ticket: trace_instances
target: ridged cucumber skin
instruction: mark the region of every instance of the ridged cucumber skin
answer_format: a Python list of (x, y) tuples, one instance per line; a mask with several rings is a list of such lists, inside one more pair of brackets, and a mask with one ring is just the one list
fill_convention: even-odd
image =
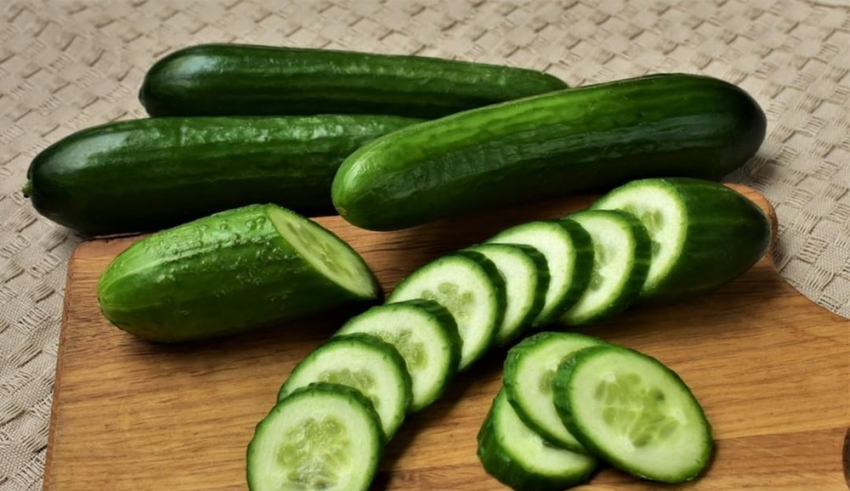
[[(251, 491), (262, 491), (257, 482), (259, 478), (254, 475), (253, 468), (250, 464), (253, 455), (260, 450), (255, 447), (256, 436), (264, 431), (265, 426), (276, 411), (280, 411), (288, 405), (302, 398), (311, 397), (318, 394), (332, 394), (354, 400), (366, 415), (372, 438), (370, 442), (377, 452), (370, 461), (369, 469), (358, 469), (371, 477), (367, 480), (371, 483), (384, 450), (383, 434), (380, 423), (380, 417), (375, 411), (371, 402), (358, 391), (343, 385), (324, 383), (317, 383), (296, 390), (285, 400), (279, 401), (262, 421), (257, 425), (254, 436), (247, 449), (247, 462), (246, 471), (248, 486)], [(361, 448), (366, 447), (366, 443), (360, 441)], [(365, 488), (351, 491), (366, 491), (369, 486)]]
[(514, 408), (517, 415), (527, 426), (553, 445), (578, 453), (586, 454), (587, 450), (579, 446), (569, 444), (550, 432), (540, 425), (524, 411), (517, 399), (518, 385), (524, 383), (531, 383), (516, 376), (522, 358), (534, 352), (536, 347), (546, 343), (551, 339), (568, 335), (584, 339), (589, 343), (603, 345), (608, 343), (600, 339), (576, 333), (548, 332), (541, 332), (525, 339), (510, 349), (504, 364), (503, 381), (505, 396)]
[[(668, 301), (696, 295), (716, 288), (742, 275), (763, 257), (770, 245), (771, 229), (768, 219), (758, 206), (739, 193), (721, 184), (703, 180), (683, 178), (664, 178), (634, 181), (618, 189), (622, 190), (637, 189), (650, 181), (675, 192), (684, 206), (687, 225), (684, 244), (678, 260), (660, 281), (644, 289), (640, 299), (651, 301)], [(597, 209), (606, 209), (605, 196), (591, 206)]]
[(28, 171), (28, 193), (36, 210), (53, 221), (88, 234), (109, 234), (155, 230), (235, 207), (258, 203), (275, 203), (309, 215), (334, 213), (330, 190), (334, 175), (345, 157), (370, 140), (421, 120), (389, 116), (324, 115), (309, 117), (253, 118), (164, 118), (118, 122), (83, 130), (58, 141), (36, 156)]
[[(565, 326), (571, 326), (589, 324), (614, 316), (624, 311), (638, 299), (650, 268), (652, 242), (644, 225), (631, 213), (617, 210), (605, 210), (604, 212), (614, 212), (629, 226), (634, 238), (634, 255), (631, 273), (616, 299), (609, 303), (603, 312), (586, 318), (574, 319), (569, 317), (569, 311), (560, 319), (560, 323)], [(594, 214), (600, 210), (587, 210), (579, 213)], [(568, 218), (563, 221), (571, 221), (575, 223), (574, 219)]]
[(336, 113), (387, 114), (432, 118), (491, 104), (566, 88), (567, 84), (553, 76), (534, 70), (415, 56), (384, 55), (342, 51), (232, 44), (211, 44), (194, 46), (177, 51), (156, 62), (146, 75), (140, 94), (140, 101), (151, 116), (252, 115), (291, 115)]
[[(609, 454), (595, 443), (577, 421), (572, 417), (572, 410), (567, 393), (570, 389), (570, 381), (574, 367), (584, 359), (600, 355), (609, 350), (624, 350), (635, 353), (640, 356), (649, 358), (665, 371), (677, 379), (692, 397), (694, 396), (687, 385), (677, 374), (656, 359), (622, 346), (608, 345), (585, 348), (577, 352), (562, 363), (557, 370), (553, 383), (554, 393), (554, 402), (559, 415), (564, 423), (573, 435), (594, 455), (616, 467), (638, 477), (651, 480), (659, 480), (651, 476), (643, 475), (623, 466), (618, 456)], [(713, 446), (712, 441), (713, 430), (705, 415), (701, 406), (697, 404), (707, 429), (708, 445), (700, 460), (704, 465), (694, 473), (681, 476), (677, 479), (662, 481), (669, 483), (678, 483), (690, 481), (700, 473), (710, 460)]]
[(373, 230), (395, 230), (462, 213), (561, 196), (580, 191), (603, 190), (639, 177), (682, 176), (717, 179), (740, 166), (755, 153), (764, 139), (766, 124), (764, 112), (746, 92), (724, 81), (708, 77), (669, 73), (565, 90), (477, 109), (409, 127), (372, 141), (346, 159), (335, 178), (332, 189), (334, 205), (344, 218), (356, 226)]
[(517, 491), (560, 491), (588, 481), (595, 469), (593, 467), (589, 468), (586, 474), (578, 475), (567, 478), (560, 476), (544, 476), (531, 473), (526, 470), (505, 450), (496, 430), (494, 412), (497, 406), (497, 399), (504, 396), (501, 392), (494, 402), (477, 437), (478, 443), (477, 454), (486, 472), (502, 483)]
[(380, 294), (377, 282), (370, 272), (373, 295), (363, 297), (338, 285), (317, 271), (278, 232), (268, 217), (268, 210), (276, 205), (253, 205), (220, 213), (151, 235), (133, 244), (112, 261), (100, 278), (97, 289), (100, 308), (105, 317), (116, 326), (140, 338), (166, 343), (217, 337), (301, 318), (338, 307), (376, 300)]

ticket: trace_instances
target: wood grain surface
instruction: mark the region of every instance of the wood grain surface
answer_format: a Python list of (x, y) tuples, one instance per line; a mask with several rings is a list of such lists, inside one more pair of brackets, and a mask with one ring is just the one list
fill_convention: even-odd
[[(95, 293), (97, 278), (109, 261), (136, 238), (81, 243), (70, 262), (44, 486), (51, 491), (132, 490), (245, 490), (245, 450), (255, 426), (275, 403), (277, 390), (295, 364), (330, 335), (351, 312), (337, 312), (306, 322), (220, 340), (183, 346), (162, 346), (140, 341), (111, 326), (99, 313)], [(832, 491), (848, 489), (842, 468), (843, 446), (850, 419), (850, 322), (811, 303), (783, 281), (767, 258), (745, 275), (711, 294), (672, 305), (636, 307), (614, 319), (582, 331), (639, 349), (665, 362), (682, 376), (702, 403), (715, 430), (716, 450), (714, 461), (702, 479), (673, 489), (725, 490), (751, 489)], [(388, 448), (373, 489), (393, 490), (488, 490), (504, 488), (484, 473), (476, 457), (476, 435), (499, 385), (504, 351), (495, 351), (454, 382), (447, 394), (431, 408), (409, 420)], [(587, 206), (591, 197), (572, 198), (441, 222), (399, 232), (375, 233), (356, 229), (335, 216), (316, 220), (350, 242), (365, 257), (387, 292), (407, 273), (436, 256), (476, 242), (509, 225), (530, 219), (556, 217)], [(607, 468), (581, 489), (662, 489), (658, 484), (642, 482)], [(738, 187), (743, 192), (773, 214), (765, 200), (754, 191)]]

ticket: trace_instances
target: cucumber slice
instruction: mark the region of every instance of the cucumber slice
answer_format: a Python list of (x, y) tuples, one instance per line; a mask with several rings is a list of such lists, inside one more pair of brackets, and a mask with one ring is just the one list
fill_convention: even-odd
[(570, 219), (580, 224), (591, 236), (593, 245), (594, 257), (591, 279), (586, 289), (574, 306), (561, 319), (561, 323), (570, 326), (590, 323), (616, 314), (626, 309), (639, 295), (648, 271), (651, 257), (651, 242), (644, 226), (631, 214), (619, 211), (590, 210), (570, 215)]
[(592, 337), (574, 333), (542, 332), (525, 339), (510, 350), (506, 359), (503, 377), (504, 391), (512, 405), (523, 422), (552, 444), (579, 453), (588, 452), (564, 425), (553, 404), (553, 392), (552, 383), (559, 364), (576, 351), (592, 346), (605, 345), (604, 341)]
[(639, 218), (647, 229), (652, 241), (652, 259), (650, 269), (642, 291), (642, 297), (671, 299), (691, 295), (713, 289), (744, 273), (764, 255), (770, 243), (770, 224), (762, 211), (753, 203), (742, 195), (719, 183), (685, 178), (640, 179), (617, 188), (603, 197), (592, 206), (597, 209), (617, 209), (630, 212)]
[(336, 336), (354, 333), (364, 333), (376, 336), (393, 345), (405, 360), (405, 364), (412, 381), (412, 396), (411, 411), (418, 411), (429, 405), (441, 395), (457, 370), (460, 359), (461, 343), (454, 318), (445, 308), (435, 302), (427, 300), (412, 300), (375, 307), (351, 319), (337, 332)]
[(499, 244), (483, 244), (468, 249), (480, 253), (493, 262), (504, 280), (506, 292), (506, 310), (501, 324), (496, 330), (495, 341), (496, 346), (502, 346), (512, 341), (531, 325), (544, 306), (549, 277), (545, 257), (538, 251), (530, 246)]
[(608, 345), (581, 350), (561, 364), (555, 378), (555, 405), (565, 424), (585, 447), (614, 466), (642, 478), (670, 483), (684, 482), (695, 478), (708, 464), (712, 449), (712, 430), (701, 407), (682, 379), (656, 359), (623, 347)]
[(425, 299), (438, 302), (450, 312), (456, 321), (462, 344), (459, 370), (464, 370), (481, 357), (491, 345), (505, 310), (505, 289), (503, 281), (495, 266), (481, 254), (469, 252), (463, 255), (451, 255), (440, 258), (416, 270), (396, 287), (388, 299), (389, 304), (414, 299)]
[(575, 453), (553, 446), (524, 424), (508, 401), (504, 391), (500, 391), (495, 399), (488, 415), (478, 435), (478, 456), (486, 471), (502, 483), (518, 491), (558, 491), (588, 481), (597, 464), (596, 460), (592, 457)]
[(404, 360), (394, 347), (377, 337), (366, 334), (351, 334), (344, 336), (337, 336), (319, 347), (297, 365), (279, 391), (278, 399), (283, 400), (297, 389), (318, 382), (324, 382), (348, 386), (358, 390), (369, 399), (380, 418), (382, 427), (386, 440), (390, 440), (404, 419), (412, 398), (411, 379), (406, 369)]
[(549, 283), (543, 307), (534, 324), (541, 325), (559, 317), (577, 301), (589, 283), (593, 260), (593, 255), (590, 237), (579, 225), (568, 220), (562, 221), (538, 221), (522, 224), (503, 231), (487, 241), (489, 243), (514, 244), (531, 246), (537, 250), (545, 257), (549, 273)]
[(279, 402), (257, 426), (247, 452), (247, 478), (250, 491), (311, 490), (334, 491), (367, 491), (376, 472), (383, 446), (379, 417), (368, 400), (359, 391), (340, 385), (320, 383), (296, 390), (287, 398)]

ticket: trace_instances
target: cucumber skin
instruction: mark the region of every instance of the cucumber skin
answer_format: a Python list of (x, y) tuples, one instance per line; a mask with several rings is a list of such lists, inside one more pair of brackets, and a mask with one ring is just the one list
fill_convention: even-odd
[[(616, 455), (609, 454), (595, 444), (586, 434), (572, 416), (572, 410), (566, 395), (569, 390), (569, 383), (573, 368), (583, 359), (591, 357), (608, 350), (622, 350), (635, 353), (642, 357), (647, 357), (678, 380), (691, 396), (695, 398), (687, 385), (677, 374), (655, 358), (625, 347), (607, 344), (602, 346), (590, 347), (579, 351), (561, 363), (557, 371), (553, 382), (554, 392), (554, 401), (558, 414), (571, 433), (594, 455), (615, 467), (628, 473), (644, 479), (658, 481), (658, 479), (638, 473), (621, 465)], [(692, 480), (699, 475), (708, 463), (711, 457), (713, 444), (713, 430), (705, 415), (702, 405), (697, 404), (707, 429), (709, 443), (702, 459), (703, 466), (694, 473), (683, 475), (679, 479), (660, 481), (672, 484), (686, 482)]]
[[(651, 289), (641, 293), (642, 300), (669, 301), (696, 295), (716, 288), (742, 275), (761, 259), (769, 248), (771, 233), (770, 225), (764, 213), (751, 201), (739, 193), (721, 184), (694, 179), (680, 178), (667, 178), (657, 180), (677, 190), (686, 207), (686, 218), (697, 218), (693, 221), (689, 220), (686, 234), (687, 242), (679, 260), (662, 280)], [(623, 187), (638, 187), (643, 181), (635, 181)], [(597, 209), (604, 204), (604, 197), (592, 206)]]
[(707, 77), (677, 74), (657, 75), (561, 91), (469, 111), (413, 126), (374, 140), (348, 157), (335, 178), (332, 190), (334, 205), (343, 217), (354, 225), (371, 230), (395, 230), (466, 212), (555, 197), (581, 191), (602, 190), (635, 178), (674, 175), (717, 179), (735, 169), (753, 156), (765, 137), (766, 121), (763, 111), (747, 93), (726, 82)]
[[(412, 299), (407, 301), (373, 307), (368, 310), (392, 308), (394, 306), (415, 306), (436, 319), (449, 339), (449, 368), (446, 379), (432, 397), (418, 405), (410, 404), (410, 412), (414, 413), (425, 409), (442, 396), (454, 376), (458, 371), (461, 355), (462, 342), (458, 332), (457, 325), (454, 318), (448, 310), (437, 302), (423, 299)], [(345, 328), (352, 321), (347, 321), (333, 337), (350, 334), (345, 332)], [(365, 316), (369, 314), (369, 310), (360, 315)]]
[(367, 142), (379, 136), (420, 121), (402, 117), (325, 115), (313, 117), (267, 118), (172, 118), (125, 121), (82, 130), (59, 141), (36, 156), (27, 172), (30, 182), (27, 193), (37, 211), (54, 221), (87, 234), (107, 234), (147, 231), (178, 224), (226, 209), (257, 203), (275, 203), (309, 215), (334, 213), (329, 191), (334, 175), (345, 157)]
[[(612, 317), (624, 311), (636, 301), (639, 297), (650, 267), (652, 244), (651, 239), (642, 223), (632, 214), (617, 210), (605, 210), (605, 212), (612, 212), (616, 213), (629, 223), (634, 236), (635, 248), (635, 255), (633, 261), (633, 269), (619, 296), (610, 304), (604, 314), (592, 316), (578, 321), (572, 320), (568, 321), (562, 317), (561, 324), (567, 326), (585, 325)], [(595, 213), (595, 209), (578, 213)]]
[(104, 316), (116, 326), (140, 338), (165, 343), (211, 338), (296, 319), (335, 308), (378, 299), (380, 293), (376, 279), (372, 277), (374, 296), (361, 298), (320, 274), (280, 236), (267, 215), (267, 210), (275, 205), (253, 205), (220, 213), (151, 235), (132, 245), (113, 260), (102, 275), (97, 288), (99, 305)]
[(573, 479), (566, 479), (553, 476), (541, 476), (530, 473), (514, 462), (512, 457), (502, 450), (495, 426), (495, 418), (493, 414), (496, 404), (495, 399), (477, 436), (478, 444), (477, 454), (486, 472), (502, 483), (517, 491), (559, 491), (588, 481), (595, 469), (589, 469), (587, 474)]
[[(540, 332), (523, 340), (509, 350), (504, 364), (503, 375), (503, 389), (508, 400), (514, 408), (517, 415), (526, 425), (554, 446), (560, 447), (576, 453), (586, 454), (588, 450), (580, 447), (570, 447), (551, 434), (544, 428), (540, 426), (534, 421), (521, 409), (516, 396), (517, 391), (516, 384), (522, 382), (514, 375), (518, 369), (519, 361), (529, 350), (553, 337), (564, 336), (562, 332)], [(576, 333), (568, 333), (572, 336), (587, 338), (597, 342), (601, 345), (607, 345), (606, 341), (597, 338)]]
[(194, 46), (177, 51), (156, 62), (146, 75), (139, 97), (150, 116), (252, 115), (274, 115), (339, 113), (388, 114), (432, 118), (491, 104), (566, 88), (566, 84), (555, 77), (541, 72), (509, 67), (414, 56), (383, 55), (341, 51), (230, 44), (212, 44)]
[[(345, 397), (353, 399), (368, 413), (375, 444), (378, 454), (371, 464), (371, 468), (365, 470), (373, 478), (384, 450), (383, 433), (381, 427), (380, 418), (369, 399), (362, 395), (359, 391), (343, 385), (326, 383), (315, 383), (293, 391), (286, 400), (279, 401), (268, 414), (256, 427), (255, 434), (247, 448), (247, 458), (249, 462), (254, 451), (253, 446), (257, 434), (262, 431), (267, 419), (276, 411), (282, 410), (286, 405), (299, 398), (308, 397), (313, 394), (322, 392), (345, 395)], [(251, 470), (251, 465), (246, 465), (246, 471), (248, 486), (250, 490), (256, 489), (255, 479)]]
[(571, 237), (576, 257), (573, 268), (571, 284), (564, 297), (549, 317), (538, 322), (538, 326), (552, 322), (556, 320), (576, 304), (590, 283), (594, 256), (591, 236), (580, 224), (568, 218), (557, 221)]

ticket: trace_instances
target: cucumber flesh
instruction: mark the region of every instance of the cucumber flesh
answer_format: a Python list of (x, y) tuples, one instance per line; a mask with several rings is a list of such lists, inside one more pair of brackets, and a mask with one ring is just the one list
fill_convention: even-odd
[(549, 282), (543, 307), (533, 325), (538, 326), (558, 318), (576, 302), (589, 283), (593, 260), (593, 253), (589, 235), (578, 224), (568, 221), (535, 221), (515, 226), (501, 232), (486, 242), (489, 243), (526, 245), (537, 249), (546, 259), (549, 275)]
[(440, 258), (418, 269), (396, 287), (388, 299), (388, 304), (415, 299), (424, 299), (437, 302), (447, 309), (455, 319), (462, 342), (461, 356), (459, 370), (464, 370), (481, 357), (491, 345), (505, 310), (505, 294), (503, 281), (495, 266), (481, 254), (470, 253), (462, 255), (451, 255)]
[(548, 286), (548, 269), (544, 256), (534, 248), (527, 246), (500, 244), (482, 244), (469, 249), (483, 255), (493, 262), (504, 280), (506, 293), (506, 310), (501, 324), (497, 329), (494, 342), (498, 346), (502, 346), (512, 341), (531, 325), (543, 307)]
[(648, 275), (641, 294), (643, 298), (664, 298), (671, 299), (710, 290), (744, 273), (764, 255), (770, 243), (770, 226), (768, 220), (757, 206), (742, 195), (719, 183), (683, 178), (665, 178), (633, 181), (610, 192), (594, 203), (593, 208), (623, 210), (634, 214), (645, 226), (652, 241), (652, 259)]
[(380, 417), (383, 433), (387, 440), (391, 439), (404, 419), (412, 398), (411, 379), (406, 369), (404, 360), (394, 347), (377, 337), (366, 334), (351, 334), (335, 337), (315, 350), (297, 365), (279, 391), (278, 400), (283, 400), (297, 389), (319, 382), (343, 385), (357, 389), (369, 400)]
[(278, 231), (304, 259), (331, 280), (357, 295), (364, 297), (376, 297), (377, 284), (368, 267), (359, 255), (333, 233), (298, 215), (280, 207), (268, 207), (268, 216)]
[(301, 491), (368, 491), (377, 468), (383, 445), (379, 418), (369, 402), (357, 391), (344, 386), (329, 384), (315, 384), (295, 391), (287, 398), (279, 402), (258, 425), (247, 452), (247, 478), (250, 491), (278, 491), (282, 490)]
[(684, 482), (695, 478), (708, 464), (712, 449), (712, 430), (701, 407), (682, 379), (656, 359), (623, 347), (609, 345), (588, 348), (579, 352), (561, 364), (555, 378), (555, 404), (560, 415), (569, 429), (588, 449), (614, 466), (642, 478), (670, 483)]
[(410, 301), (374, 307), (362, 314), (351, 319), (337, 332), (336, 336), (357, 333), (363, 333), (376, 336), (395, 347), (404, 359), (406, 367), (412, 381), (412, 396), (411, 411), (418, 411), (428, 406), (441, 395), (456, 372), (460, 361), (461, 343), (454, 318), (447, 310), (436, 302), (425, 300), (410, 300)]
[(593, 457), (575, 453), (553, 446), (524, 424), (516, 413), (502, 390), (494, 400), (492, 407), (478, 436), (478, 455), (486, 471), (501, 482), (518, 491), (558, 491), (587, 481), (597, 464)]
[(593, 266), (590, 281), (585, 291), (576, 303), (561, 319), (562, 323), (569, 326), (591, 323), (616, 314), (626, 309), (639, 295), (647, 274), (651, 257), (651, 242), (643, 225), (631, 214), (619, 211), (601, 210), (590, 210), (570, 215), (570, 219), (580, 224), (591, 236), (594, 254)]
[(503, 377), (505, 393), (520, 418), (531, 428), (552, 444), (579, 453), (588, 452), (564, 425), (553, 404), (553, 380), (558, 367), (562, 361), (577, 351), (592, 346), (605, 345), (604, 341), (592, 337), (574, 333), (548, 332), (541, 332), (525, 339), (510, 350), (506, 359)]

